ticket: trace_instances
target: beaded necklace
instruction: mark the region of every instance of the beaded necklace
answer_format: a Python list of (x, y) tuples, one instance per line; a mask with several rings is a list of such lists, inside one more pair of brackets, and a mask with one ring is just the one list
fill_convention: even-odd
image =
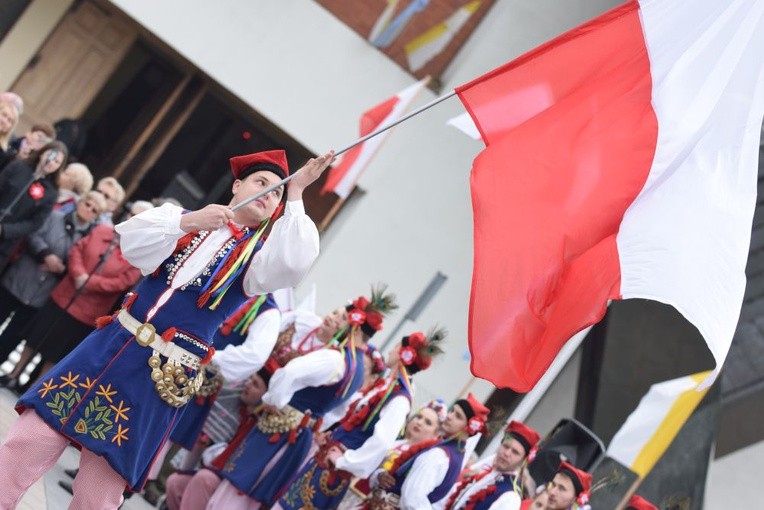
[[(201, 309), (211, 297), (213, 300), (208, 309), (215, 310), (232, 284), (243, 271), (269, 223), (269, 219), (265, 219), (255, 232), (247, 226), (235, 233), (220, 247), (201, 273), (197, 277), (180, 287), (181, 291), (190, 286), (201, 287), (199, 300), (197, 304)], [(172, 261), (166, 264), (167, 277), (166, 281), (169, 287), (177, 272), (185, 262), (199, 247), (210, 234), (210, 231), (200, 231), (189, 239), (187, 243), (173, 255)], [(208, 277), (206, 283), (203, 282), (203, 277)]]

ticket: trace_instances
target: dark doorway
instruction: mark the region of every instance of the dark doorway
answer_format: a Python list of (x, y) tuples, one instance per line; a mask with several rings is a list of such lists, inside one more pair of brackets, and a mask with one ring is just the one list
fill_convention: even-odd
[(112, 175), (117, 167), (124, 161), (136, 140), (142, 135), (154, 116), (162, 107), (179, 82), (183, 79), (184, 73), (145, 43), (139, 40), (129, 51), (107, 83), (92, 103), (82, 118), (87, 130), (86, 138), (80, 159), (90, 168), (96, 178)]
[[(207, 93), (158, 160), (147, 172), (136, 191), (135, 198), (146, 199), (174, 192), (183, 195), (175, 197), (182, 201), (185, 207), (194, 208), (208, 203), (228, 200), (232, 178), (227, 164), (230, 156), (281, 147), (273, 139), (244, 119), (213, 93)], [(290, 159), (296, 159), (304, 155), (301, 150), (299, 154), (290, 153)]]

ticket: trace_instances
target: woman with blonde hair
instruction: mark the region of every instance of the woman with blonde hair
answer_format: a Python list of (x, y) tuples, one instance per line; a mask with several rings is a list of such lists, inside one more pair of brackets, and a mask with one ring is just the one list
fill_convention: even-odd
[(53, 210), (61, 210), (66, 213), (74, 210), (77, 199), (92, 190), (94, 180), (92, 175), (87, 166), (81, 163), (71, 163), (62, 170), (58, 176), (58, 200)]

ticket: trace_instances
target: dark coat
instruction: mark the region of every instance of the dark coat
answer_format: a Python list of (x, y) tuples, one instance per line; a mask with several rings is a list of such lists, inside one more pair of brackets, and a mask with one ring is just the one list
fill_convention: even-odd
[(74, 212), (66, 214), (54, 210), (48, 217), (40, 229), (27, 237), (26, 247), (21, 257), (10, 265), (2, 279), (2, 285), (24, 304), (39, 309), (47, 300), (54, 286), (63, 278), (65, 274), (55, 274), (41, 269), (41, 264), (47, 255), (52, 254), (57, 256), (66, 264), (72, 247), (79, 239), (88, 234), (92, 225), (87, 224), (78, 226), (74, 220)]
[(30, 184), (35, 170), (26, 161), (16, 160), (6, 166), (0, 173), (0, 217), (9, 208), (17, 195), (21, 192), (21, 197), (0, 222), (0, 271), (7, 263), (9, 258), (20, 240), (39, 229), (52, 210), (57, 200), (57, 190), (52, 178), (45, 178), (35, 181), (42, 186), (43, 194), (39, 199), (33, 198), (29, 192)]

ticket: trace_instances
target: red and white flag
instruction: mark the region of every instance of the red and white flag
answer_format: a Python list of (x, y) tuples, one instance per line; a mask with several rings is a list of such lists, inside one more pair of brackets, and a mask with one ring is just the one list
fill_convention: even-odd
[[(322, 189), (321, 194), (333, 192), (344, 200), (349, 196), (362, 172), (373, 157), (392, 130), (388, 130), (384, 133), (374, 137), (351, 149), (344, 154), (340, 162), (330, 170), (326, 181)], [(363, 113), (360, 120), (360, 138), (401, 118), (406, 112), (419, 92), (424, 89), (429, 81), (428, 77), (408, 87), (396, 95)]]
[(563, 344), (576, 332), (602, 319), (609, 299), (646, 298), (672, 305), (700, 330), (718, 365), (704, 385), (711, 383), (723, 364), (737, 324), (745, 286), (745, 273), (756, 194), (758, 150), (764, 105), (764, 2), (759, 0), (632, 0), (456, 90), (488, 147), (475, 159), (471, 177), (474, 217), (474, 266), (469, 329), (473, 373), (500, 386), (528, 392), (544, 373)]

